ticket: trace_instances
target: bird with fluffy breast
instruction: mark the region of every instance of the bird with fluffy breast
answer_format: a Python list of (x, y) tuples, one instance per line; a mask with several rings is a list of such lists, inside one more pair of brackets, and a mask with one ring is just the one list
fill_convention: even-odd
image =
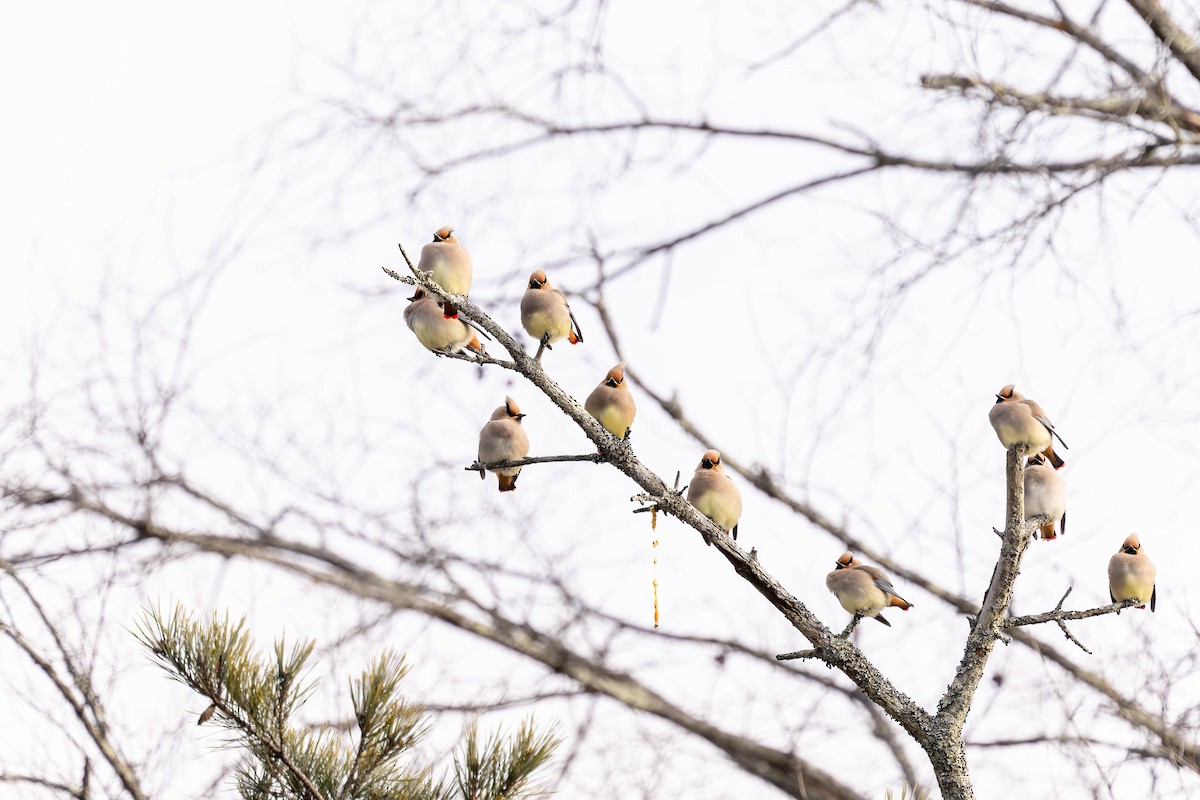
[(1004, 448), (1010, 448), (1019, 443), (1025, 443), (1029, 454), (1042, 453), (1056, 469), (1061, 468), (1065, 463), (1053, 450), (1053, 439), (1057, 438), (1065, 449), (1066, 444), (1058, 434), (1042, 407), (1036, 402), (1015, 391), (1015, 386), (1009, 383), (996, 394), (996, 401), (989, 413), (989, 420)]
[(849, 552), (844, 552), (835, 563), (835, 569), (827, 575), (826, 586), (835, 596), (844, 609), (852, 615), (870, 617), (891, 628), (891, 623), (880, 613), (887, 607), (898, 607), (906, 611), (913, 606), (896, 593), (888, 576), (876, 567), (868, 565), (858, 560)]
[[(483, 465), (524, 459), (529, 454), (530, 444), (521, 422), (525, 416), (511, 397), (506, 397), (504, 404), (493, 411), (489, 421), (480, 431), (478, 453), (478, 464)], [(490, 468), (498, 477), (499, 492), (515, 491), (517, 478), (521, 470), (520, 466)], [(481, 470), (481, 478), (485, 477)]]
[(736, 542), (742, 505), (740, 491), (725, 472), (719, 451), (711, 449), (705, 452), (689, 484), (687, 498), (689, 502), (724, 531), (732, 533), (732, 537)]

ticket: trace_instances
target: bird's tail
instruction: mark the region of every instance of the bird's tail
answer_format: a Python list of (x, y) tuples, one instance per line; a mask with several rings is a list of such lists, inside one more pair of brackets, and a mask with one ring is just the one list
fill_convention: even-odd
[(1064, 460), (1055, 453), (1052, 445), (1046, 448), (1043, 453), (1049, 460), (1055, 470), (1061, 469), (1065, 464)]

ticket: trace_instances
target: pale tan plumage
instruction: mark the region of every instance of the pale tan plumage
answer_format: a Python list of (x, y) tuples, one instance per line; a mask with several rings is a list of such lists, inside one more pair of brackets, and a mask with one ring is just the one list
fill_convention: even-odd
[(459, 319), (446, 317), (441, 304), (419, 287), (409, 300), (410, 304), (404, 311), (405, 322), (421, 344), (431, 351), (447, 352), (459, 352), (465, 349), (470, 349), (484, 355), (484, 350), (474, 330)]
[[(435, 232), (433, 242), (425, 245), (422, 249), (418, 265), (418, 269), (431, 273), (432, 278), (446, 293), (465, 295), (469, 294), (473, 278), (473, 267), (470, 255), (453, 234), (454, 229), (448, 225)], [(448, 311), (452, 317), (456, 313), (450, 307)]]
[(1056, 538), (1055, 523), (1061, 521), (1059, 532), (1065, 534), (1066, 517), (1065, 502), (1065, 484), (1060, 475), (1046, 463), (1045, 458), (1039, 453), (1029, 458), (1024, 474), (1024, 499), (1026, 520), (1038, 516), (1048, 517), (1050, 521), (1040, 527), (1042, 540), (1050, 540)]
[(1138, 608), (1145, 608), (1145, 604), (1149, 603), (1151, 611), (1155, 611), (1156, 601), (1155, 566), (1142, 551), (1138, 534), (1131, 534), (1124, 541), (1117, 553), (1110, 558), (1108, 569), (1110, 596), (1113, 602), (1122, 602), (1128, 600), (1139, 600)]
[(732, 532), (732, 536), (736, 541), (742, 505), (741, 495), (735, 484), (724, 471), (719, 452), (711, 449), (706, 451), (689, 484), (687, 498), (691, 504), (723, 530)]
[(541, 343), (548, 346), (565, 338), (572, 344), (583, 342), (581, 333), (564, 294), (550, 284), (544, 271), (539, 269), (532, 273), (520, 303), (521, 319), (524, 329)]
[(989, 413), (989, 419), (1005, 449), (1019, 443), (1025, 443), (1029, 454), (1043, 453), (1056, 469), (1062, 468), (1064, 461), (1054, 452), (1052, 441), (1056, 437), (1065, 449), (1067, 445), (1057, 433), (1045, 412), (1036, 402), (1015, 391), (1014, 385), (1005, 385), (996, 396), (996, 401)]
[(874, 618), (890, 627), (890, 623), (879, 612), (892, 605), (906, 611), (913, 605), (897, 595), (888, 576), (876, 567), (864, 564), (847, 551), (838, 559), (834, 570), (827, 575), (826, 584), (845, 610), (853, 615), (861, 615)]
[(585, 410), (590, 414), (607, 430), (618, 438), (624, 438), (631, 428), (636, 412), (634, 400), (624, 379), (624, 363), (622, 362), (610, 369), (605, 378), (590, 394), (584, 404)]
[[(529, 454), (529, 441), (521, 423), (524, 415), (511, 397), (506, 397), (505, 404), (494, 410), (489, 421), (480, 432), (478, 458), (479, 464), (486, 464), (524, 459)], [(515, 491), (515, 485), (521, 466), (501, 468), (490, 470), (498, 475), (499, 492)]]

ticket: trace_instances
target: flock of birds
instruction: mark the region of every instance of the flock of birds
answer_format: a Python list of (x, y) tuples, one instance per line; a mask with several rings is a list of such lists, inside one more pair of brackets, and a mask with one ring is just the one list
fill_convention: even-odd
[[(1023, 443), (1029, 455), (1024, 472), (1025, 518), (1045, 520), (1037, 529), (1043, 540), (1053, 540), (1066, 529), (1065, 486), (1057, 471), (1065, 462), (1053, 449), (1054, 440), (1067, 447), (1040, 405), (1021, 394), (1010, 383), (998, 393), (988, 418), (1005, 449)], [(897, 594), (887, 574), (845, 552), (837, 559), (835, 569), (826, 577), (826, 585), (846, 611), (855, 616), (871, 617), (891, 627), (880, 612), (892, 606), (907, 610), (913, 605)], [(405, 321), (422, 345), (434, 352), (486, 354), (473, 324), (460, 318), (452, 306), (418, 286), (404, 313)], [(552, 286), (542, 269), (532, 272), (520, 304), (522, 327), (539, 342), (537, 359), (556, 342), (582, 343), (582, 334), (563, 292)], [(687, 500), (736, 541), (742, 505), (740, 491), (724, 470), (719, 451), (709, 449), (703, 455), (688, 486)], [(1114, 603), (1131, 602), (1156, 609), (1155, 567), (1142, 550), (1137, 534), (1129, 535), (1108, 565), (1110, 597)], [(435, 232), (433, 241), (423, 247), (418, 266), (448, 294), (468, 295), (473, 277), (472, 259), (448, 225)], [(529, 441), (521, 423), (525, 415), (511, 397), (506, 397), (479, 433), (478, 463), (482, 465), (521, 461), (529, 455)], [(624, 363), (614, 366), (584, 402), (585, 410), (614, 436), (628, 440), (637, 409), (624, 378)], [(497, 475), (500, 492), (514, 491), (521, 466), (496, 466), (488, 469)]]

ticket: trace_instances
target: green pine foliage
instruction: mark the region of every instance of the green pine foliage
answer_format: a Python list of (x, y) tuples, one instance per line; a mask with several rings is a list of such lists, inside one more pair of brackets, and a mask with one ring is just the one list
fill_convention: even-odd
[(898, 796), (894, 794), (892, 789), (885, 790), (885, 800), (933, 800), (933, 795), (930, 790), (917, 786), (911, 787), (911, 796), (909, 784), (905, 783), (902, 787)]
[(535, 773), (548, 763), (561, 740), (553, 733), (537, 733), (531, 720), (524, 721), (513, 737), (494, 733), (482, 743), (477, 723), (467, 725), (461, 750), (453, 766), (453, 779), (437, 776), (432, 766), (417, 767), (403, 758), (428, 730), (425, 710), (404, 700), (399, 689), (408, 669), (402, 656), (386, 651), (350, 682), (349, 690), (357, 731), (345, 734), (296, 726), (291, 718), (316, 687), (305, 679), (306, 665), (314, 650), (314, 641), (288, 646), (282, 638), (275, 644), (272, 658), (255, 652), (243, 619), (235, 623), (215, 615), (205, 623), (178, 606), (169, 617), (156, 609), (146, 610), (135, 634), (169, 676), (207, 698), (215, 709), (210, 719), (229, 733), (228, 743), (247, 751), (234, 776), (239, 794), (247, 800), (520, 800), (547, 796)]

